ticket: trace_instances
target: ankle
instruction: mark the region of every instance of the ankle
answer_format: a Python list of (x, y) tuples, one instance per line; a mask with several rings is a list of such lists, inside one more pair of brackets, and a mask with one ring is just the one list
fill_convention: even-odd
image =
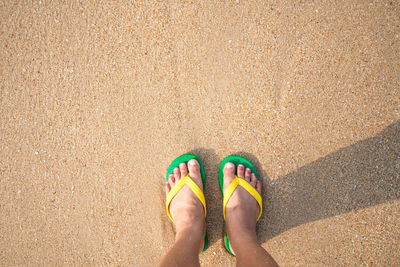
[(257, 236), (252, 234), (253, 233), (246, 233), (240, 232), (240, 234), (237, 234), (232, 236), (228, 235), (230, 245), (231, 249), (236, 256), (242, 253), (242, 252), (246, 253), (250, 250), (255, 249), (253, 248), (259, 247)]
[[(249, 217), (243, 209), (232, 209), (228, 211), (227, 212), (226, 221), (227, 231), (233, 235), (235, 235), (235, 233), (245, 233), (249, 236), (256, 236), (256, 225), (257, 221), (253, 218)], [(242, 236), (242, 234), (239, 235)]]
[(227, 231), (228, 237), (230, 241), (230, 243), (234, 245), (236, 244), (253, 243), (257, 243), (257, 237), (256, 232), (248, 229), (242, 229), (233, 231), (228, 228)]
[(205, 221), (204, 214), (202, 213), (198, 214), (188, 211), (181, 214), (175, 220), (176, 237), (185, 236), (197, 236), (195, 235), (204, 236), (203, 232), (205, 229)]
[(201, 236), (203, 231), (205, 228), (205, 222), (195, 221), (185, 221), (187, 222), (180, 220), (182, 221), (176, 222), (176, 238), (183, 236), (194, 236), (198, 235)]

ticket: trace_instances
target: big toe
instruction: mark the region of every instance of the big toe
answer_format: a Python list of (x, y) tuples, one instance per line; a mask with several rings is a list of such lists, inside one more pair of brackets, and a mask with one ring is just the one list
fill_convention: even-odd
[(203, 189), (202, 180), (201, 175), (200, 166), (197, 160), (193, 159), (191, 159), (188, 163), (188, 168), (190, 176), (193, 180), (199, 187), (201, 189)]
[(233, 163), (229, 162), (227, 163), (226, 163), (223, 170), (224, 178), (223, 190), (225, 191), (233, 180), (234, 180), (235, 176), (235, 166)]

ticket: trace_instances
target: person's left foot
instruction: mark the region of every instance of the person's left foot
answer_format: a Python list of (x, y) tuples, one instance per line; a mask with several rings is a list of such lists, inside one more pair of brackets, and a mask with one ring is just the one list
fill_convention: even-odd
[[(203, 206), (200, 201), (187, 185), (184, 185), (171, 201), (169, 209), (175, 224), (176, 230), (176, 238), (190, 236), (190, 238), (199, 248), (199, 252), (203, 249), (205, 232), (205, 219)], [(189, 172), (192, 180), (198, 185), (202, 191), (203, 187), (199, 164), (194, 158), (188, 162), (188, 167), (185, 163), (181, 163), (179, 167), (174, 169), (174, 173), (169, 176), (168, 181), (165, 186), (166, 192), (167, 195), (180, 179), (186, 176)]]
[[(243, 237), (245, 236), (249, 239), (257, 241), (256, 232), (256, 225), (257, 219), (260, 209), (259, 205), (255, 199), (245, 189), (240, 186), (238, 186), (230, 198), (226, 206), (226, 220), (227, 232), (230, 242), (230, 248), (233, 254), (235, 253), (232, 247), (232, 242), (234, 247), (237, 247), (241, 243)], [(261, 196), (261, 184), (258, 180), (255, 174), (251, 172), (251, 169), (243, 167), (245, 165), (240, 164), (236, 167), (233, 163), (229, 162), (224, 166), (223, 172), (224, 174), (224, 181), (223, 188), (224, 193), (235, 178), (235, 174), (236, 172), (238, 177), (247, 181)]]

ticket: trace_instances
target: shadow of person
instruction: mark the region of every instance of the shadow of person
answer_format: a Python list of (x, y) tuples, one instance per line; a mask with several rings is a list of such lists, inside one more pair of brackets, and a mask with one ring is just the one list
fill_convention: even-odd
[(292, 228), (303, 224), (384, 203), (400, 198), (400, 121), (397, 121), (375, 136), (339, 150), (302, 167), (295, 171), (272, 182), (255, 156), (242, 152), (236, 154), (247, 158), (254, 164), (263, 182), (263, 215), (258, 224), (259, 241), (263, 242)]

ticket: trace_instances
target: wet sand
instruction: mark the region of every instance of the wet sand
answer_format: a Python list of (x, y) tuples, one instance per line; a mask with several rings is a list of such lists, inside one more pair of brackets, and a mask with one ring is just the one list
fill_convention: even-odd
[(400, 5), (398, 1), (292, 1), (285, 3), (234, 1), (192, 3), (183, 1), (128, 3), (122, 2), (81, 3), (69, 1), (56, 3), (42, 2), (3, 1), (0, 5), (0, 104), (0, 266), (95, 265), (128, 266), (155, 266), (172, 243), (174, 232), (164, 209), (164, 176), (170, 161), (184, 153), (194, 153), (200, 157), (206, 169), (207, 221), (211, 247), (199, 257), (203, 266), (234, 266), (235, 258), (228, 255), (222, 244), (223, 229), (222, 200), (217, 181), (218, 164), (229, 154), (243, 155), (254, 162), (263, 180), (264, 213), (258, 226), (259, 241), (282, 266), (399, 266), (400, 214)]

